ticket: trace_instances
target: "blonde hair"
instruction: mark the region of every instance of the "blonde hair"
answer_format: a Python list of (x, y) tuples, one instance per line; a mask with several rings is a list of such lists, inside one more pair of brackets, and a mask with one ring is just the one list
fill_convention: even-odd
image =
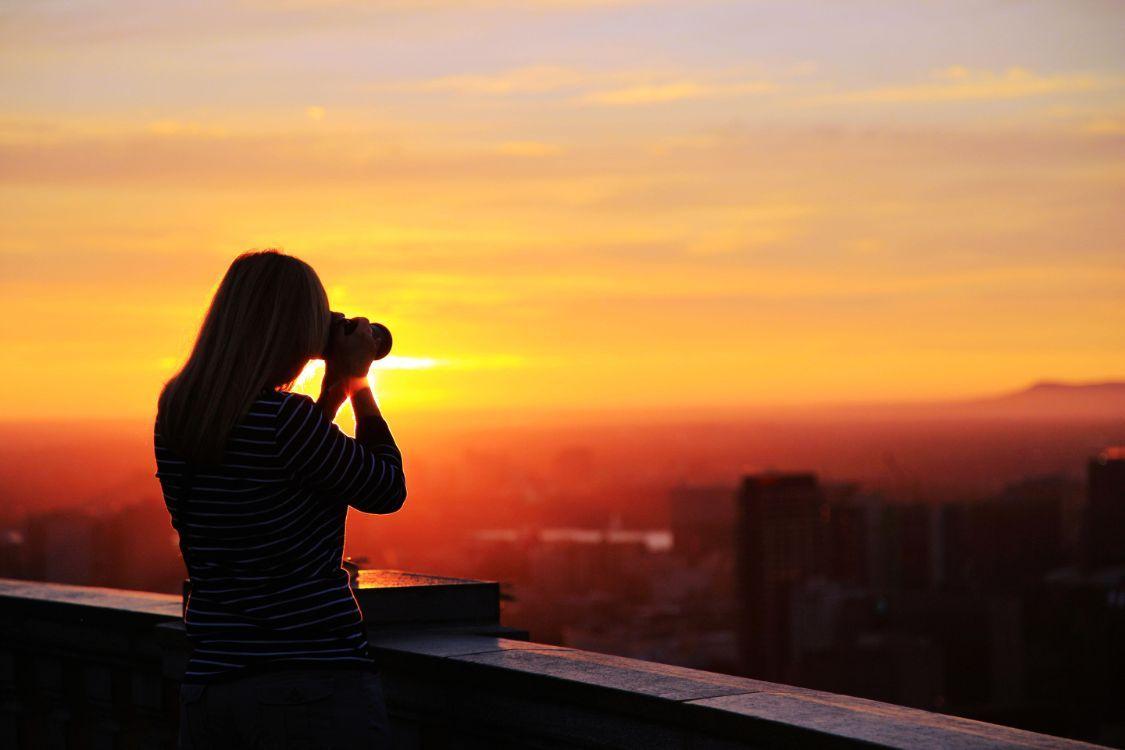
[(231, 431), (265, 389), (288, 389), (309, 360), (321, 354), (329, 333), (330, 313), (326, 292), (315, 271), (307, 263), (274, 250), (244, 253), (235, 259), (224, 276), (210, 304), (191, 353), (181, 370), (164, 385), (158, 401), (157, 428), (167, 446), (188, 460), (204, 465), (220, 463)]

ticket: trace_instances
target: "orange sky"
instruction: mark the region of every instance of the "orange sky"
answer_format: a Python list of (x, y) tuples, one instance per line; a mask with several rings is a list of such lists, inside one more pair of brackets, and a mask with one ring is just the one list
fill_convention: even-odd
[(85, 3), (14, 5), (0, 11), (0, 315), (4, 320), (0, 406), (7, 418), (148, 417), (159, 387), (184, 357), (211, 291), (234, 255), (248, 248), (281, 247), (318, 268), (336, 308), (387, 322), (396, 334), (396, 353), (427, 367), (380, 372), (377, 387), (385, 410), (402, 413), (448, 409), (665, 408), (954, 397), (1017, 388), (1039, 378), (1091, 380), (1125, 378), (1125, 47), (1125, 5), (1087, 0), (1070, 3), (734, 2), (293, 2), (275, 3)]

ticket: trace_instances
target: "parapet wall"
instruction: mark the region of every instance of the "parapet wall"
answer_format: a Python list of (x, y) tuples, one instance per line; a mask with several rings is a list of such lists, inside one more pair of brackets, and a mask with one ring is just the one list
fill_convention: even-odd
[[(394, 622), (371, 628), (371, 640), (381, 666), (398, 748), (640, 748), (713, 749), (796, 747), (967, 748), (1089, 748), (1094, 746), (1014, 729), (866, 700), (741, 678), (558, 647), (503, 636), (506, 631), (477, 612), (464, 624), (455, 615), (435, 623), (433, 600), (427, 600), (425, 623), (413, 627), (400, 613), (391, 619), (372, 614), (371, 621)], [(0, 748), (171, 748), (176, 734), (178, 675), (186, 652), (177, 596), (0, 579)], [(476, 606), (448, 579), (426, 579), (469, 608)], [(399, 590), (394, 601), (420, 602), (429, 595), (421, 590), (407, 597)], [(366, 608), (378, 606), (379, 595), (360, 597)]]

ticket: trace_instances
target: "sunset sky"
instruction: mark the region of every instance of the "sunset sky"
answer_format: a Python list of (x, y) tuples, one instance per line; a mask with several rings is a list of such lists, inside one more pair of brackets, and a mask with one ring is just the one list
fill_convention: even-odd
[(309, 261), (320, 273), (335, 308), (386, 322), (395, 333), (399, 368), (375, 375), (385, 410), (403, 413), (450, 409), (689, 408), (951, 398), (1010, 390), (1043, 378), (1079, 381), (1125, 379), (1125, 3), (1110, 0), (930, 2), (678, 2), (363, 2), (303, 0), (171, 3), (145, 2), (3, 2), (0, 6), (0, 310), (3, 322), (1, 410), (7, 419), (149, 417), (160, 385), (182, 363), (211, 292), (234, 255), (250, 248), (278, 247)]

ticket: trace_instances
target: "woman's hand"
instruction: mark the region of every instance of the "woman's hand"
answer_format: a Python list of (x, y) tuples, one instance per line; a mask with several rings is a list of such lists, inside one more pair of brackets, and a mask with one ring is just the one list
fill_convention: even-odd
[(378, 352), (378, 346), (374, 339), (369, 320), (363, 317), (352, 319), (356, 324), (350, 334), (345, 332), (345, 325), (339, 324), (333, 326), (322, 387), (323, 392), (335, 387), (342, 387), (345, 396), (349, 396), (357, 391), (368, 387), (367, 373)]

